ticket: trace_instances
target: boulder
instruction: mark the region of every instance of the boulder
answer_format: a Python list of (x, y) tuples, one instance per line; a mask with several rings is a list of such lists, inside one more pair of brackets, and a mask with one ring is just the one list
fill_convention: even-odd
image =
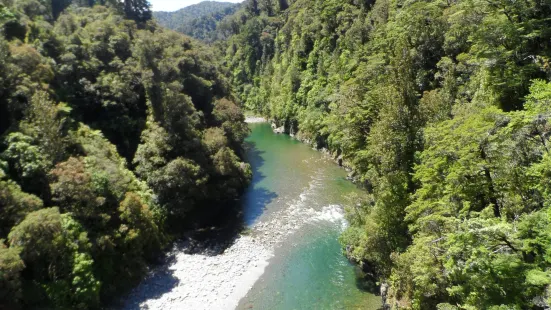
[(285, 132), (285, 127), (283, 126), (276, 128), (273, 129), (274, 133), (279, 134), (284, 134)]
[(385, 310), (390, 310), (391, 308), (391, 306), (388, 301), (388, 291), (389, 287), (388, 283), (385, 282), (381, 284), (380, 289), (380, 295), (382, 299), (382, 305), (383, 303), (382, 309)]

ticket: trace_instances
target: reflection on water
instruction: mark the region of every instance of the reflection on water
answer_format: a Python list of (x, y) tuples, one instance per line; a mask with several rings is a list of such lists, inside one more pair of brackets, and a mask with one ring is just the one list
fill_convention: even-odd
[(253, 224), (258, 217), (265, 211), (266, 206), (276, 198), (277, 194), (265, 187), (261, 183), (266, 177), (263, 173), (260, 168), (264, 166), (265, 161), (262, 155), (267, 152), (258, 150), (255, 142), (249, 140), (245, 142), (246, 159), (251, 165), (253, 176), (251, 184), (249, 188), (245, 193), (242, 199), (244, 218), (245, 225), (249, 226)]

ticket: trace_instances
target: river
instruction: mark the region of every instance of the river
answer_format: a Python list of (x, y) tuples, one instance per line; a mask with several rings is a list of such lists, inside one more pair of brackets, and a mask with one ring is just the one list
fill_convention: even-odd
[(186, 253), (178, 248), (174, 249), (174, 258), (167, 266), (142, 283), (127, 301), (125, 309), (147, 308), (152, 309), (366, 309), (380, 309), (381, 298), (359, 288), (357, 284), (356, 269), (341, 253), (338, 237), (346, 225), (342, 209), (351, 194), (361, 195), (362, 191), (346, 180), (346, 172), (320, 153), (286, 135), (275, 135), (267, 123), (250, 123), (251, 132), (245, 146), (247, 158), (253, 169), (253, 179), (241, 202), (243, 213), (242, 219), (247, 228), (223, 253)]

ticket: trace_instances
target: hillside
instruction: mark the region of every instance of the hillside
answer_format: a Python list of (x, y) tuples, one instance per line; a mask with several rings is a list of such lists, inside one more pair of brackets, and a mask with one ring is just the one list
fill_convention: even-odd
[(199, 214), (214, 216), (238, 197), (251, 178), (250, 166), (241, 160), (243, 140), (248, 131), (241, 112), (234, 102), (230, 87), (210, 50), (187, 37), (149, 22), (148, 4), (137, 1), (90, 7), (77, 5), (54, 8), (29, 0), (0, 5), (0, 309), (99, 309), (141, 280), (169, 243), (187, 226), (200, 224)]
[[(243, 144), (249, 132), (241, 108), (272, 121), (272, 125), (333, 157), (360, 187), (347, 196), (348, 204), (330, 204), (337, 219), (341, 205), (346, 205), (346, 228), (340, 238), (342, 253), (361, 268), (355, 283), (363, 290), (379, 291), (386, 309), (549, 309), (551, 300), (551, 1), (465, 0), (247, 0), (242, 4), (204, 2), (173, 13), (151, 12), (147, 0), (49, 1), (0, 1), (0, 309), (101, 309), (139, 282), (167, 248), (187, 228), (216, 232), (216, 226), (201, 226), (201, 219), (218, 215), (236, 202), (251, 182), (253, 168), (245, 162)], [(275, 221), (260, 223), (261, 231), (245, 230), (238, 264), (218, 260), (224, 249), (208, 253), (204, 259), (182, 250), (180, 263), (194, 262), (176, 281), (171, 272), (160, 272), (172, 282), (156, 285), (150, 303), (159, 299), (156, 290), (184, 289), (222, 304), (227, 301), (213, 293), (217, 287), (231, 287), (243, 292), (251, 287), (219, 282), (221, 273), (229, 271), (225, 279), (237, 279), (256, 257), (269, 254), (252, 250), (296, 231), (300, 217), (313, 218), (313, 206), (324, 208), (329, 200), (307, 200), (339, 194), (321, 187), (323, 182), (345, 183), (345, 173), (319, 177), (330, 162), (305, 152), (300, 158), (280, 145), (301, 145), (288, 137), (272, 135), (270, 124), (259, 124), (249, 159), (257, 165), (268, 163), (271, 170), (255, 170), (257, 196), (250, 198), (257, 219), (265, 212)], [(325, 255), (293, 255), (302, 263), (283, 264), (304, 280), (298, 284), (274, 276), (286, 287), (263, 291), (267, 296), (291, 300), (294, 292), (319, 290), (307, 271), (318, 260), (317, 274), (330, 274)], [(337, 290), (327, 289), (318, 308), (327, 307)], [(297, 190), (296, 196), (272, 192), (268, 185)], [(194, 286), (186, 286), (187, 270), (198, 271)], [(320, 164), (304, 171), (293, 168), (292, 162)], [(272, 201), (279, 211), (292, 206), (292, 214), (273, 212), (265, 208)], [(215, 44), (209, 46), (166, 27)], [(208, 272), (209, 290), (204, 290), (203, 276)], [(175, 291), (167, 297), (186, 299)], [(209, 259), (213, 266), (196, 267)], [(292, 242), (292, 248), (309, 248)]]
[(218, 24), (224, 17), (235, 13), (240, 6), (239, 3), (208, 1), (204, 1), (197, 4), (188, 6), (175, 12), (153, 12), (154, 19), (161, 25), (165, 27), (204, 41), (213, 41), (217, 39), (216, 29)]
[(262, 114), (306, 142), (329, 151), (352, 170), (351, 176), (364, 186), (370, 197), (348, 210), (349, 227), (341, 238), (344, 252), (362, 266), (366, 275), (382, 283), (383, 298), (391, 308), (440, 309), (535, 309), (548, 306), (551, 280), (548, 246), (551, 238), (549, 175), (550, 161), (548, 147), (551, 134), (551, 73), (549, 64), (551, 55), (551, 3), (465, 0), (455, 1), (335, 1), (307, 0), (285, 1), (251, 0), (235, 15), (227, 18), (224, 23), (236, 25), (226, 47), (226, 64), (230, 69), (233, 84), (242, 102), (250, 109)]

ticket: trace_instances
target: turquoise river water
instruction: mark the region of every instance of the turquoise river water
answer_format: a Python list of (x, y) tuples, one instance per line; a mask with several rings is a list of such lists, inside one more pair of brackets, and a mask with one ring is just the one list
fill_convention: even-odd
[(288, 234), (275, 245), (274, 255), (264, 273), (238, 305), (238, 309), (379, 309), (381, 302), (379, 297), (358, 288), (355, 267), (342, 255), (338, 237), (346, 225), (341, 208), (347, 203), (346, 197), (353, 193), (362, 194), (359, 189), (346, 179), (346, 172), (320, 153), (301, 143), (285, 135), (277, 135), (272, 132), (268, 123), (250, 124), (251, 133), (246, 142), (246, 153), (253, 169), (253, 182), (243, 198), (244, 216), (246, 223), (254, 233), (254, 227), (263, 223), (275, 223), (283, 230), (289, 230)]

